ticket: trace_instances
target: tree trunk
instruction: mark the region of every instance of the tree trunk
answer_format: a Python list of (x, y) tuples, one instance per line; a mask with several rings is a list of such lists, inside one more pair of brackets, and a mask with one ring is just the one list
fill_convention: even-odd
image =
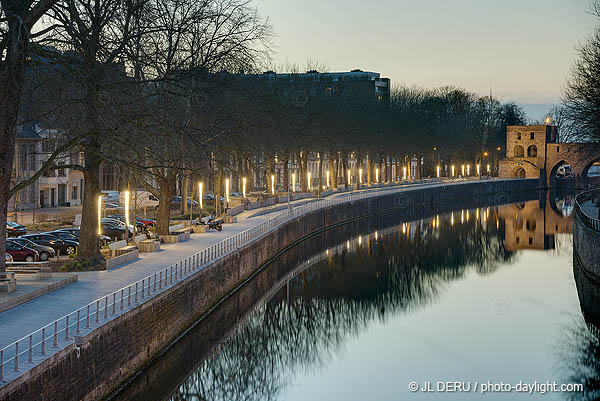
[(169, 235), (170, 215), (170, 209), (171, 203), (174, 197), (174, 180), (162, 178), (157, 178), (160, 190), (159, 203), (158, 216), (156, 224), (156, 233), (159, 235)]
[(289, 165), (289, 158), (286, 154), (286, 159), (282, 160), (283, 166), (283, 170), (284, 190), (287, 192), (291, 191), (290, 190), (289, 168), (288, 163)]
[(189, 193), (189, 182), (190, 178), (189, 175), (189, 171), (185, 172), (188, 173), (183, 175), (182, 192), (182, 196), (183, 214), (188, 214), (189, 212), (189, 207), (187, 199), (188, 199)]
[(343, 178), (343, 182), (346, 188), (350, 187), (347, 171), (348, 169), (348, 159), (347, 154), (344, 153), (342, 156), (342, 164), (343, 172), (342, 176)]
[(322, 197), (321, 196), (323, 185), (323, 174), (322, 170), (323, 162), (323, 153), (320, 153), (319, 156), (318, 173), (319, 177), (318, 192), (318, 197)]
[[(84, 150), (85, 171), (84, 172), (84, 191), (82, 211), (81, 229), (78, 253), (78, 259), (90, 261), (90, 265), (95, 265), (103, 262), (103, 258), (99, 250), (98, 219), (98, 199), (100, 195), (99, 180), (100, 166), (101, 160), (97, 153), (89, 150)], [(87, 145), (92, 147), (92, 143)]]
[(271, 155), (267, 155), (266, 162), (265, 177), (267, 184), (267, 194), (271, 194), (275, 191), (274, 190), (272, 183), (272, 177), (271, 177), (273, 173), (272, 170), (272, 159)]
[(333, 173), (334, 171), (334, 163), (333, 154), (331, 154), (330, 153), (328, 163), (329, 161), (329, 181), (328, 185), (335, 188), (336, 186), (334, 182), (335, 180)]

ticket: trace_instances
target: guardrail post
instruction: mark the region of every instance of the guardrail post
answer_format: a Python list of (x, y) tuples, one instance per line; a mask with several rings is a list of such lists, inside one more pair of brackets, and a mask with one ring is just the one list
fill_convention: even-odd
[(67, 314), (66, 318), (65, 335), (65, 340), (66, 342), (69, 338), (68, 334), (69, 332), (69, 317)]
[[(157, 288), (162, 289), (162, 269), (159, 273), (160, 278), (159, 283), (159, 287)], [(155, 276), (155, 282), (156, 280), (156, 274)]]
[(112, 314), (115, 314), (116, 312), (116, 292), (113, 292), (113, 296), (112, 309)]
[(87, 311), (86, 324), (86, 329), (89, 329), (90, 327), (90, 306), (88, 303), (87, 307)]
[(124, 298), (124, 291), (125, 290), (121, 289), (121, 295), (120, 306), (120, 310), (123, 310)]
[(154, 273), (154, 279), (153, 292), (156, 292), (156, 273)]
[(55, 321), (54, 324), (53, 347), (56, 348), (58, 347), (58, 321)]
[(19, 342), (18, 340), (15, 344), (15, 355), (14, 359), (15, 363), (14, 366), (14, 370), (15, 372), (19, 371)]
[(108, 296), (106, 296), (105, 299), (105, 310), (104, 317), (105, 319), (108, 318)]
[[(175, 265), (175, 281), (179, 280), (178, 279), (178, 267), (176, 263)], [(173, 267), (172, 265), (171, 267)]]
[[(46, 355), (46, 343), (45, 328), (43, 328), (42, 331), (42, 338), (41, 351), (41, 355), (44, 356)], [(1, 381), (1, 377), (0, 379)]]
[(80, 334), (80, 310), (77, 310), (77, 319), (76, 330), (76, 334)]
[(0, 350), (0, 381), (1, 383), (4, 379), (4, 351), (2, 350)]
[(99, 323), (99, 312), (100, 302), (98, 299), (96, 302), (96, 314), (95, 323)]
[(131, 305), (131, 285), (129, 285), (128, 288), (128, 302), (127, 306), (130, 307)]
[(29, 346), (28, 359), (28, 363), (33, 363), (33, 343), (32, 334), (30, 334), (29, 337)]
[(142, 282), (142, 291), (141, 295), (142, 299), (145, 298), (145, 279), (143, 279)]
[(139, 302), (138, 301), (138, 282), (136, 282), (135, 287), (135, 303)]

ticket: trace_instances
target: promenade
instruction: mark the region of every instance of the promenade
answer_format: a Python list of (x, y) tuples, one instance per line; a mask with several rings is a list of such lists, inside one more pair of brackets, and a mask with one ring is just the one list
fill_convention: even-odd
[[(11, 345), (4, 353), (4, 361), (14, 355), (11, 344), (46, 325), (104, 296), (160, 271), (174, 264), (237, 234), (258, 226), (272, 218), (287, 212), (287, 207), (282, 209), (282, 204), (258, 210), (246, 211), (239, 215), (237, 223), (224, 225), (221, 232), (213, 231), (201, 234), (195, 234), (187, 241), (174, 244), (163, 244), (159, 252), (143, 254), (136, 260), (108, 271), (73, 273), (79, 275), (79, 281), (60, 289), (0, 313), (0, 349)], [(441, 183), (435, 181), (427, 183), (394, 185), (357, 191), (334, 194), (325, 199), (332, 200), (350, 195), (363, 194), (376, 197), (378, 191), (390, 191), (399, 192), (416, 189), (426, 186), (430, 187), (452, 185), (459, 185), (460, 183)], [(17, 377), (43, 360), (45, 358), (34, 354), (33, 362), (29, 363), (23, 358), (18, 372), (8, 368), (10, 364), (5, 365), (3, 375), (5, 383)], [(72, 337), (67, 340), (61, 337), (56, 348), (48, 347), (48, 355), (53, 354), (73, 342)], [(305, 199), (290, 203), (293, 208), (312, 203), (319, 203), (320, 199)], [(27, 347), (25, 339), (20, 352)], [(119, 316), (118, 312), (113, 316)]]

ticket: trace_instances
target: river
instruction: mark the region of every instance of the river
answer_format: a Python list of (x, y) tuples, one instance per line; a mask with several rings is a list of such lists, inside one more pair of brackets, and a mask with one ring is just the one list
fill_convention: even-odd
[[(448, 206), (433, 214), (417, 210), (371, 218), (344, 225), (307, 239), (269, 265), (245, 287), (201, 321), (116, 396), (117, 400), (263, 400), (296, 401), (316, 400), (497, 399), (592, 400), (599, 396), (600, 350), (592, 325), (583, 318), (578, 286), (587, 285), (573, 267), (572, 244), (572, 196), (538, 193), (524, 195), (522, 201), (500, 206), (497, 198), (477, 207)], [(586, 392), (550, 391), (546, 383), (586, 383)], [(535, 385), (532, 394), (517, 391), (517, 387), (527, 391), (526, 385)], [(415, 393), (408, 389), (412, 381), (419, 386)]]

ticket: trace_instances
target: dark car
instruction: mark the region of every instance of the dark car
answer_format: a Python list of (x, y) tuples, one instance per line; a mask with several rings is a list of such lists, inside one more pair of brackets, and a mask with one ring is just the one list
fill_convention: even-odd
[(38, 252), (40, 261), (46, 261), (56, 256), (55, 250), (51, 247), (37, 244), (25, 238), (21, 237), (22, 238), (15, 238), (8, 240), (11, 242), (17, 243), (17, 244), (34, 250)]
[[(71, 234), (77, 238), (78, 241), (80, 237), (80, 229), (78, 228), (65, 228), (61, 229), (55, 230), (55, 232), (66, 232)], [(111, 238), (105, 235), (100, 235), (99, 242), (100, 240), (100, 245), (103, 246), (110, 244), (112, 242)]]
[(37, 244), (42, 245), (49, 246), (53, 248), (57, 254), (65, 254), (70, 255), (76, 253), (77, 249), (79, 245), (77, 241), (67, 240), (63, 240), (59, 238), (55, 235), (48, 233), (43, 233), (39, 234), (29, 234), (22, 237), (28, 239)]
[(7, 237), (17, 237), (23, 235), (27, 233), (26, 227), (17, 223), (13, 222), (7, 221), (6, 226), (6, 233)]
[(6, 245), (6, 253), (11, 255), (14, 261), (29, 262), (33, 262), (37, 261), (39, 256), (38, 252), (32, 249), (7, 240)]
[(71, 233), (64, 231), (57, 230), (53, 231), (44, 233), (47, 234), (53, 235), (63, 240), (68, 240), (77, 242), (78, 245), (79, 243), (79, 237)]
[[(136, 231), (144, 231), (146, 224), (140, 220), (136, 217), (135, 222), (136, 227)], [(125, 221), (125, 217), (121, 215), (110, 215), (112, 216), (107, 216), (107, 219), (111, 219), (118, 220), (124, 223)], [(130, 221), (130, 226), (132, 225), (132, 221)]]
[(102, 230), (102, 234), (114, 239), (115, 237), (117, 240), (126, 239), (126, 231), (125, 227), (111, 221), (101, 221)]

